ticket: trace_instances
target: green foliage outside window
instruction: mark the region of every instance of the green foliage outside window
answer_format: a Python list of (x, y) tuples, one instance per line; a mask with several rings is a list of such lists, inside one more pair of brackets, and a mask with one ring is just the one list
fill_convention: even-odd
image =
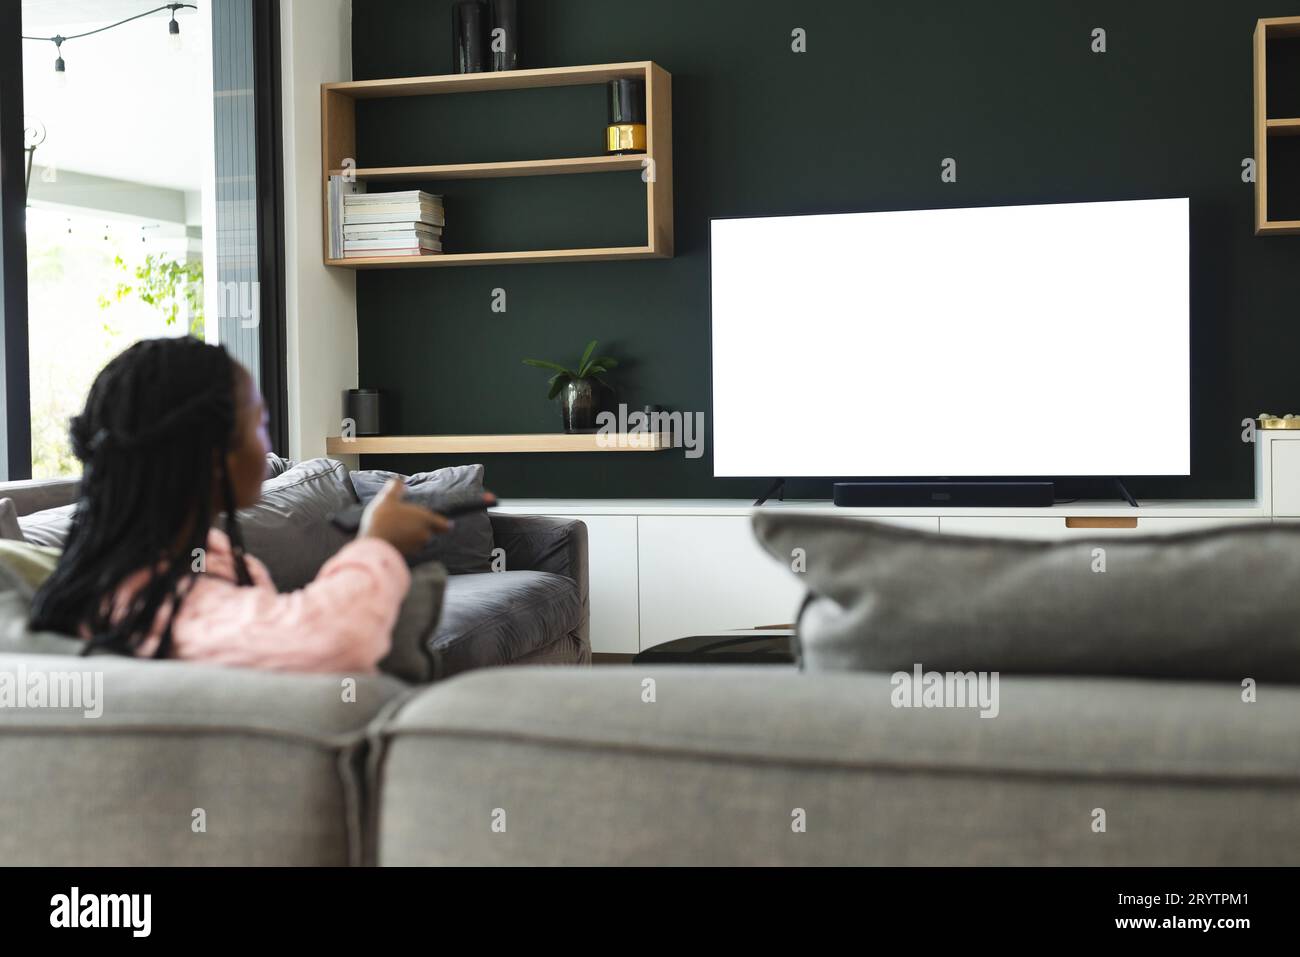
[[(161, 311), (168, 325), (173, 325), (185, 315), (189, 316), (189, 334), (199, 339), (204, 339), (203, 270), (201, 261), (181, 262), (164, 255), (148, 254), (141, 264), (132, 269), (120, 255), (114, 257), (114, 264), (118, 269), (131, 275), (134, 281), (119, 281), (110, 296), (99, 296), (100, 309), (108, 309), (114, 304), (133, 297)], [(115, 331), (105, 322), (106, 331)]]

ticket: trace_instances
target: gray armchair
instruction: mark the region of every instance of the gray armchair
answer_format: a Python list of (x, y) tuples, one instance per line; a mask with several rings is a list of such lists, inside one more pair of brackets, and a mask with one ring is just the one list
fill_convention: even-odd
[(582, 623), (573, 636), (574, 649), (580, 652), (583, 663), (590, 660), (589, 622), (590, 618), (588, 550), (587, 528), (582, 521), (545, 517), (490, 513), (494, 540), (498, 548), (503, 548), (507, 568), (550, 573), (568, 577), (577, 582), (582, 605)]

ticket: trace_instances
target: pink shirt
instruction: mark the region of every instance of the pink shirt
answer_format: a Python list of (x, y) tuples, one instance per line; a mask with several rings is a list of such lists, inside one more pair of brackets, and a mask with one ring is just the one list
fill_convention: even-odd
[[(298, 592), (278, 593), (264, 565), (251, 555), (244, 556), (253, 585), (238, 586), (231, 544), (226, 534), (214, 528), (209, 533), (205, 557), (205, 571), (195, 575), (172, 625), (172, 658), (270, 670), (327, 673), (371, 672), (390, 649), (391, 633), (410, 583), (409, 569), (398, 551), (389, 543), (371, 538), (354, 540), (322, 566), (317, 578)], [(126, 579), (114, 595), (115, 608), (121, 613), (148, 576), (143, 570)], [(156, 648), (168, 615), (165, 607), (137, 653), (148, 657)]]

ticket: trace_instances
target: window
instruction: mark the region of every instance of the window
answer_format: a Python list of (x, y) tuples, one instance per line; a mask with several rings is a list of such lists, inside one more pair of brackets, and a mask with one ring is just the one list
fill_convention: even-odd
[[(80, 409), (93, 378), (110, 358), (141, 337), (190, 334), (224, 344), (252, 373), (269, 397), (274, 433), (283, 431), (280, 269), (277, 5), (244, 0), (217, 0), (152, 8), (148, 0), (23, 0), (21, 25), (28, 371), (31, 476), (46, 479), (80, 472), (67, 440), (67, 419)], [(7, 123), (13, 108), (10, 85), (0, 115)], [(16, 476), (10, 441), (10, 478)], [(19, 342), (6, 336), (6, 353)]]

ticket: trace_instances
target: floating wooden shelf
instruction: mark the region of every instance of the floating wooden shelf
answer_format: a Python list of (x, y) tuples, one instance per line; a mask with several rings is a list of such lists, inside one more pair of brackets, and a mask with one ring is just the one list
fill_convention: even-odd
[(1282, 221), (1269, 221), (1257, 226), (1256, 231), (1256, 235), (1277, 234), (1284, 234), (1288, 235), (1295, 234), (1300, 234), (1300, 220), (1284, 220)]
[(587, 65), (466, 74), (453, 74), (406, 78), (392, 78), (339, 82), (322, 84), (322, 93), (339, 93), (354, 99), (408, 96), (579, 85), (601, 85), (615, 79), (628, 78), (643, 78), (647, 70), (656, 66), (650, 61), (635, 61), (615, 64)]
[(418, 256), (362, 257), (325, 261), (327, 265), (351, 268), (379, 268), (442, 267), (512, 263), (534, 263), (568, 261), (597, 261), (619, 259), (643, 259), (660, 258), (651, 247), (636, 247), (596, 247), (584, 249), (574, 249), (426, 255)]
[[(673, 255), (672, 145), (671, 74), (649, 60), (628, 63), (332, 83), (322, 84), (322, 202), (324, 211), (323, 254), (326, 265), (359, 268), (419, 267), (628, 259), (669, 258)], [(484, 163), (352, 168), (358, 180), (382, 182), (447, 180), (564, 175), (641, 170), (646, 187), (646, 242), (639, 246), (447, 254), (422, 256), (331, 259), (329, 255), (330, 212), (328, 202), (328, 176), (341, 174), (356, 158), (355, 101), (361, 99), (603, 84), (623, 77), (643, 80), (646, 93), (646, 153), (626, 156), (608, 155)]]
[[(1269, 140), (1275, 137), (1300, 135), (1300, 118), (1268, 118), (1268, 63), (1271, 43), (1275, 40), (1300, 38), (1300, 17), (1268, 18), (1258, 20), (1254, 34), (1254, 112), (1256, 179), (1256, 235), (1300, 234), (1300, 219), (1270, 219), (1268, 189), (1271, 172), (1269, 166)], [(1300, 176), (1300, 170), (1290, 170), (1290, 176)]]
[(1267, 131), (1270, 136), (1275, 136), (1300, 135), (1300, 118), (1289, 118), (1287, 119), (1272, 119), (1266, 121), (1266, 125)]
[[(506, 162), (396, 167), (358, 168), (352, 171), (358, 181), (454, 180), (465, 179), (521, 177), (544, 175), (564, 175), (641, 170), (646, 167), (646, 156), (638, 155), (615, 155)], [(329, 171), (333, 175), (342, 175), (342, 168)]]
[(439, 454), (629, 452), (663, 451), (672, 447), (671, 435), (663, 433), (636, 433), (577, 434), (555, 433), (500, 435), (363, 436), (350, 439), (335, 436), (327, 438), (327, 454)]

